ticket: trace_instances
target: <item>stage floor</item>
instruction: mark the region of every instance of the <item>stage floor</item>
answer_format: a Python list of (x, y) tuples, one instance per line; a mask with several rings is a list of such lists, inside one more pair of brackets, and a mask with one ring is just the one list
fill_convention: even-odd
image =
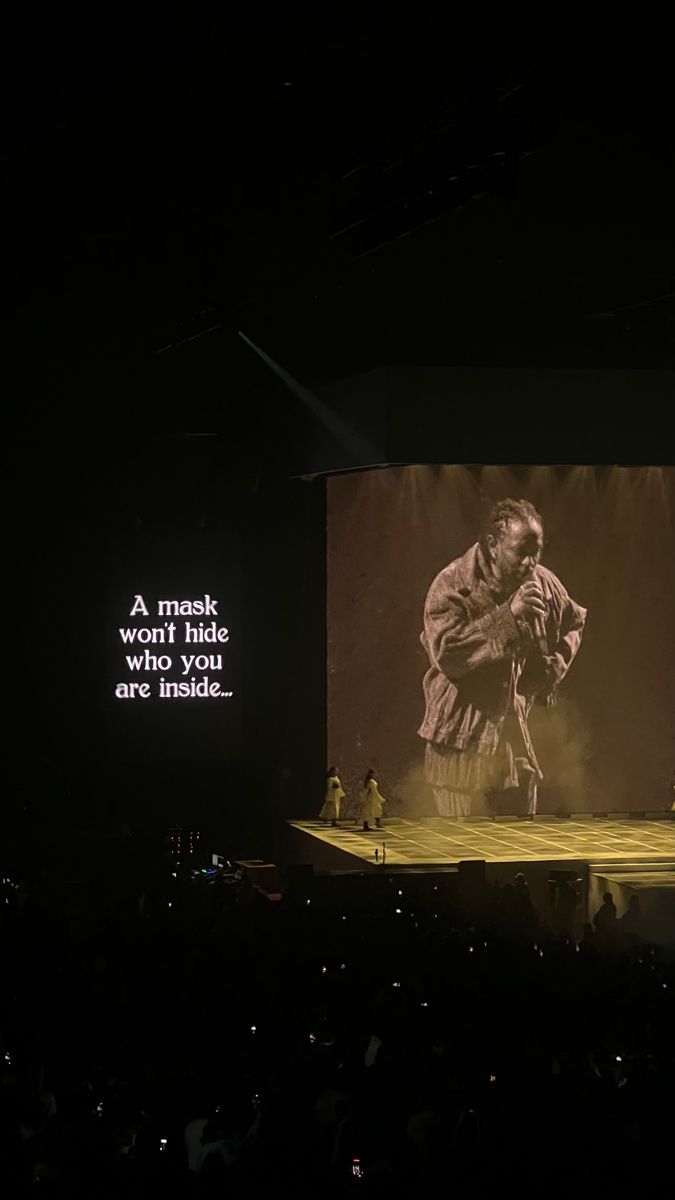
[(344, 823), (334, 828), (315, 821), (291, 821), (291, 827), (340, 853), (373, 865), (375, 849), (386, 843), (386, 859), (389, 864), (421, 867), (427, 864), (450, 864), (473, 859), (495, 862), (555, 861), (563, 860), (615, 862), (665, 862), (675, 859), (675, 822), (665, 814), (661, 820), (537, 817), (533, 820), (493, 821), (487, 818), (467, 819), (428, 818), (423, 820), (389, 819), (381, 830), (365, 833), (357, 825)]

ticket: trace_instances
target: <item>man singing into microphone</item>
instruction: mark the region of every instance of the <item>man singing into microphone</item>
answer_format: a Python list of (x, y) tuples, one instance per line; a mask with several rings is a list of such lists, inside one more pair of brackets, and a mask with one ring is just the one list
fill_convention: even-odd
[(535, 699), (549, 705), (579, 649), (587, 611), (575, 603), (555, 575), (540, 564), (543, 545), (543, 520), (529, 501), (504, 499), (492, 509), (480, 541), (442, 571), (432, 583), (426, 601), (421, 639), (430, 664), (423, 681), (426, 710), (419, 734), (426, 742), (425, 776), (433, 791), (437, 812), (444, 816), (494, 815), (499, 811), (531, 816), (536, 812), (537, 786), (542, 777), (528, 729), (528, 714)]

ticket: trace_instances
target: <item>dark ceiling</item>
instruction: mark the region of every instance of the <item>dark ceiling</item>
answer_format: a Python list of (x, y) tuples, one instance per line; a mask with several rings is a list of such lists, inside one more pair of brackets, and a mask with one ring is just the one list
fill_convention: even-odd
[(235, 334), (239, 328), (310, 386), (389, 363), (663, 368), (673, 363), (675, 277), (671, 76), (656, 63), (580, 49), (557, 62), (555, 38), (530, 47), (511, 30), (462, 29), (446, 4), (379, 6), (346, 2), (300, 15), (288, 7), (179, 6), (179, 17), (93, 6), (86, 23), (55, 5), (37, 18), (23, 6), (5, 33), (4, 319), (15, 366), (16, 425), (26, 433), (70, 436), (100, 422), (113, 433), (133, 428), (189, 433), (239, 429), (263, 437), (265, 424), (249, 423), (268, 376)]

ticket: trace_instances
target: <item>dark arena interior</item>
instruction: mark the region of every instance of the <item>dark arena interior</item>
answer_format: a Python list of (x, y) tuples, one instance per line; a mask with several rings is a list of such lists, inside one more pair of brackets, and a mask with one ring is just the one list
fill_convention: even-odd
[(560, 65), (511, 26), (471, 29), (439, 3), (381, 10), (349, 3), (307, 10), (197, 6), (166, 15), (17, 10), (6, 30), (3, 299), (8, 555), (6, 598), (8, 732), (0, 857), (0, 1189), (4, 1197), (388, 1197), (618, 1193), (664, 1195), (675, 1091), (675, 559), (672, 439), (675, 326), (674, 160), (670, 71), (632, 43), (624, 56), (579, 45)]

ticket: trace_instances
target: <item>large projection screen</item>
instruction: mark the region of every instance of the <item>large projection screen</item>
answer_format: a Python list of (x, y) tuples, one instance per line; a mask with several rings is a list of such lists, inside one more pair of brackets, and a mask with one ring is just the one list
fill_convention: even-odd
[[(328, 480), (328, 763), (336, 766), (355, 811), (365, 771), (374, 767), (391, 815), (491, 815), (519, 811), (536, 760), (536, 810), (540, 813), (670, 809), (673, 765), (675, 558), (672, 518), (675, 472), (666, 467), (523, 467), (426, 465), (385, 468), (334, 476)], [(501, 535), (515, 532), (512, 521), (503, 521), (496, 539), (486, 543), (486, 522), (498, 501), (526, 501), (541, 517), (541, 559), (524, 579), (505, 571)], [(510, 611), (512, 597), (528, 578), (543, 597), (544, 613)], [(468, 812), (453, 806), (459, 793), (472, 797)], [(504, 771), (517, 775), (518, 788), (505, 789)], [(512, 754), (507, 762), (504, 741), (510, 739)], [(443, 784), (452, 801), (444, 807)]]

